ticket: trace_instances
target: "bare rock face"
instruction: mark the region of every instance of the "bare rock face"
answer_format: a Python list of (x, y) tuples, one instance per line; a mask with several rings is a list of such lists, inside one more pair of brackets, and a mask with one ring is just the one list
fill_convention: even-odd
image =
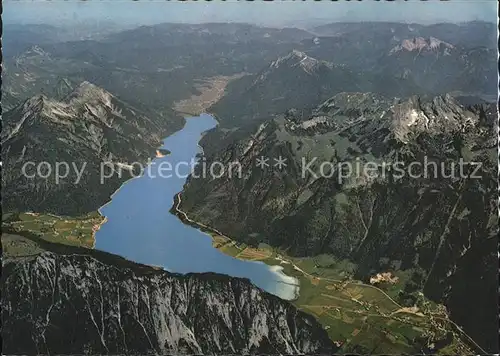
[(435, 135), (441, 133), (464, 132), (478, 125), (479, 117), (472, 112), (464, 108), (454, 99), (450, 95), (436, 97), (429, 101), (422, 101), (417, 97), (413, 97), (404, 102), (398, 104), (391, 107), (392, 121), (392, 127), (397, 138), (401, 141), (406, 143), (408, 140), (407, 135), (410, 131), (415, 135), (423, 132), (427, 132)]
[(309, 56), (303, 52), (297, 50), (293, 50), (285, 56), (279, 58), (271, 63), (270, 69), (275, 68), (279, 68), (283, 64), (293, 67), (297, 66), (306, 72), (310, 74), (317, 70), (322, 64), (328, 67), (332, 67), (333, 64), (325, 61), (320, 61), (316, 59)]
[(426, 39), (422, 37), (413, 37), (415, 38), (407, 39), (403, 40), (400, 45), (393, 48), (390, 53), (393, 53), (401, 51), (407, 51), (411, 52), (414, 51), (418, 52), (425, 51), (436, 51), (443, 50), (445, 55), (449, 55), (451, 53), (449, 51), (455, 48), (454, 46), (450, 44), (433, 37)]
[(326, 333), (313, 317), (299, 311), (290, 304), (255, 287), (246, 280), (209, 273), (182, 276), (128, 262), (126, 266), (110, 264), (88, 255), (61, 255), (50, 252), (45, 252), (32, 259), (14, 260), (5, 264), (2, 276), (3, 351), (7, 354), (172, 354), (306, 354), (333, 353), (335, 348)]

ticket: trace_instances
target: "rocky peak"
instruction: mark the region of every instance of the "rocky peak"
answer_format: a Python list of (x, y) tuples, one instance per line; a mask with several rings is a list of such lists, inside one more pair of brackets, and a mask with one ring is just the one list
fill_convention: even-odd
[(43, 94), (39, 94), (39, 95), (34, 96), (25, 101), (25, 102), (23, 106), (23, 111), (40, 112), (45, 104), (45, 103), (50, 100)]
[(405, 39), (398, 45), (391, 50), (390, 53), (391, 54), (397, 53), (402, 51), (413, 52), (413, 51), (420, 52), (424, 51), (431, 52), (441, 52), (441, 51), (445, 54), (449, 54), (451, 50), (455, 48), (454, 46), (446, 42), (440, 40), (434, 37), (429, 37), (429, 40), (422, 37), (415, 37), (410, 39)]
[(326, 63), (309, 56), (305, 53), (294, 49), (288, 54), (284, 56), (279, 58), (271, 63), (270, 68), (277, 68), (283, 65), (291, 67), (298, 67), (302, 68), (305, 72), (311, 73), (318, 67), (322, 64), (326, 64)]
[(107, 91), (102, 88), (95, 85), (87, 81), (84, 81), (69, 95), (66, 101), (72, 103), (101, 103), (106, 106), (110, 106), (113, 95)]
[(17, 108), (17, 120), (10, 122), (4, 122), (4, 126), (3, 141), (8, 139), (20, 131), (22, 126), (26, 129), (32, 124), (41, 120), (48, 123), (65, 126), (69, 125), (76, 120), (94, 119), (98, 118), (104, 123), (109, 125), (109, 120), (110, 114), (117, 116), (122, 117), (121, 110), (116, 108), (112, 101), (113, 95), (101, 88), (88, 82), (82, 82), (65, 100), (61, 101), (46, 96), (42, 94), (34, 96), (26, 100), (22, 105)]
[(418, 96), (413, 96), (405, 100), (395, 98), (391, 100), (374, 93), (344, 92), (336, 95), (325, 101), (309, 114), (305, 116), (298, 112), (289, 110), (284, 117), (289, 121), (288, 128), (293, 131), (308, 130), (312, 132), (322, 131), (320, 132), (344, 130), (367, 121), (375, 122), (378, 128), (385, 127), (390, 130), (396, 139), (405, 143), (409, 142), (412, 136), (421, 132), (426, 132), (432, 135), (443, 133), (464, 132), (478, 124), (479, 116), (470, 110), (466, 109), (458, 100), (448, 94), (429, 99), (425, 99)]
[(66, 117), (71, 116), (73, 110), (65, 103), (57, 101), (46, 96), (42, 94), (33, 97), (25, 101), (22, 107), (22, 114), (24, 118), (37, 118), (35, 117), (53, 118), (56, 116), (61, 116), (61, 115)]
[(294, 49), (288, 54), (283, 58), (294, 58), (303, 59), (307, 57), (309, 57), (304, 52)]
[(77, 114), (80, 108), (84, 107), (90, 110), (102, 107), (112, 107), (111, 101), (114, 95), (101, 88), (84, 80), (64, 101), (59, 101), (48, 97), (42, 94), (34, 96), (26, 101), (22, 107), (22, 111), (24, 115), (40, 114), (47, 118), (68, 118)]
[(323, 65), (330, 68), (334, 65), (325, 61), (321, 61), (309, 56), (303, 52), (294, 49), (286, 55), (279, 58), (271, 63), (268, 68), (264, 69), (254, 82), (253, 85), (255, 85), (264, 81), (273, 73), (278, 70), (288, 69), (295, 70), (296, 67), (309, 75), (314, 75)]
[(361, 122), (366, 120), (381, 119), (385, 117), (391, 102), (381, 95), (369, 92), (342, 92), (328, 99), (311, 111), (306, 113), (290, 110), (285, 113), (285, 119), (287, 119), (286, 128), (296, 134), (304, 134), (308, 135), (340, 130), (353, 126), (357, 122)]
[[(75, 251), (64, 256), (47, 251), (34, 258), (9, 261), (3, 267), (2, 319), (5, 329), (10, 331), (3, 337), (3, 347), (6, 354), (19, 354), (50, 353), (59, 354), (139, 354), (332, 354), (337, 351), (326, 332), (314, 318), (298, 310), (290, 304), (255, 287), (247, 280), (214, 274), (200, 274), (178, 275), (135, 264), (109, 254)], [(34, 310), (30, 318), (26, 319), (26, 310)], [(31, 293), (36, 290), (36, 299)]]
[(49, 99), (43, 95), (37, 95), (27, 100), (20, 106), (15, 109), (19, 112), (19, 117), (15, 120), (10, 120), (9, 116), (5, 117), (5, 114), (2, 118), (2, 125), (1, 140), (2, 144), (11, 138), (18, 133), (26, 122), (33, 122), (34, 119), (40, 116), (43, 111), (46, 104)]
[(50, 59), (51, 55), (39, 46), (38, 45), (34, 45), (27, 50), (20, 54), (14, 58), (14, 62), (16, 66), (21, 66), (26, 63), (25, 61), (30, 59), (33, 58), (38, 58), (43, 61), (44, 60)]
[(464, 131), (468, 128), (477, 124), (477, 116), (465, 108), (455, 99), (448, 94), (444, 96), (439, 96), (427, 101), (423, 101), (415, 95), (406, 101), (396, 104), (391, 107), (393, 132), (398, 139), (403, 142), (407, 142), (407, 135), (411, 132), (419, 132), (426, 131), (432, 134), (436, 134), (445, 132)]
[(43, 56), (49, 56), (49, 53), (44, 50), (39, 46), (37, 45), (35, 45), (28, 51), (34, 54), (40, 55)]

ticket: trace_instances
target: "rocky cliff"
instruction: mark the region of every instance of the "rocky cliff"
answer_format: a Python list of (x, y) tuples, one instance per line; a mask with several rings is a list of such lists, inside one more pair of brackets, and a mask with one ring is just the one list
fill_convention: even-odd
[[(235, 354), (331, 354), (336, 350), (326, 333), (314, 318), (298, 310), (290, 304), (255, 287), (245, 280), (210, 273), (195, 275), (178, 275), (139, 265), (102, 253), (60, 255), (49, 251), (36, 256), (4, 262), (2, 277), (2, 319), (3, 353), (8, 354)], [(109, 262), (114, 259), (119, 259), (120, 263)]]

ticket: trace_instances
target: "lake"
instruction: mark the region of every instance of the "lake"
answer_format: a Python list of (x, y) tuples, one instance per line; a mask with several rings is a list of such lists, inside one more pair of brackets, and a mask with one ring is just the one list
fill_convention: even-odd
[(297, 297), (299, 288), (297, 279), (282, 274), (280, 266), (269, 266), (261, 262), (240, 260), (224, 254), (212, 246), (211, 236), (191, 226), (185, 224), (169, 211), (173, 204), (175, 195), (182, 190), (191, 168), (188, 166), (201, 150), (198, 144), (204, 132), (216, 126), (217, 122), (211, 115), (203, 114), (197, 117), (187, 118), (184, 128), (165, 139), (161, 148), (171, 151), (169, 155), (154, 159), (143, 175), (125, 182), (113, 195), (110, 201), (98, 211), (108, 219), (96, 234), (96, 249), (116, 254), (139, 263), (160, 266), (169, 271), (179, 273), (195, 273), (212, 272), (250, 279), (257, 286), (288, 301)]

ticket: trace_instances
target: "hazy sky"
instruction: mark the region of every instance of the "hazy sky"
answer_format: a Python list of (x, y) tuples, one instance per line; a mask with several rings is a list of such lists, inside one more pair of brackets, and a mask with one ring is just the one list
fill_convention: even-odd
[(347, 2), (342, 0), (337, 2), (325, 1), (320, 2), (306, 1), (253, 2), (241, 1), (184, 2), (160, 0), (142, 0), (134, 2), (130, 0), (112, 0), (64, 1), (58, 0), (46, 1), (4, 0), (3, 23), (45, 23), (55, 25), (76, 22), (90, 22), (108, 20), (125, 25), (145, 25), (166, 22), (187, 22), (191, 23), (210, 22), (245, 22), (273, 26), (303, 26), (314, 24), (341, 21), (392, 21), (426, 23), (445, 22), (461, 22), (473, 20), (497, 21), (497, 1), (491, 0), (409, 1), (404, 2), (399, 0), (394, 2), (368, 0)]

